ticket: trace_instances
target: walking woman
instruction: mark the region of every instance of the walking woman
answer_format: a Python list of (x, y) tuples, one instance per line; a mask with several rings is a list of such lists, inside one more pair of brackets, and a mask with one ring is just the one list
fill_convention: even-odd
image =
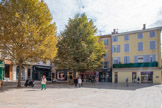
[(42, 91), (43, 89), (46, 90), (46, 81), (47, 83), (46, 76), (44, 74), (41, 82), (42, 86), (42, 90), (41, 88)]

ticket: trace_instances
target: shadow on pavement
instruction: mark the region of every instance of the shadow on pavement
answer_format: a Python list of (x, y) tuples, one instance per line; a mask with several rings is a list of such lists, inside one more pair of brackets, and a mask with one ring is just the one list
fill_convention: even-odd
[[(128, 88), (125, 83), (112, 83), (102, 82), (90, 83), (86, 83), (84, 82), (81, 88), (85, 88), (100, 89), (106, 89), (121, 90), (133, 90), (131, 91), (135, 90), (149, 87), (154, 86), (154, 84), (139, 84), (133, 83), (135, 84), (129, 84)], [(34, 87), (33, 88), (31, 87), (24, 87), (24, 83), (23, 81), (22, 86), (21, 88), (17, 88), (16, 82), (8, 82), (10, 83), (6, 83), (3, 87), (0, 88), (0, 93), (3, 92), (15, 89), (26, 89), (27, 92), (37, 91), (41, 90), (41, 85), (40, 83), (36, 83)], [(70, 84), (63, 82), (65, 83), (54, 83), (48, 82), (47, 85), (47, 89), (53, 89), (51, 88), (56, 89), (54, 88), (59, 89), (75, 89), (74, 85), (70, 85)]]

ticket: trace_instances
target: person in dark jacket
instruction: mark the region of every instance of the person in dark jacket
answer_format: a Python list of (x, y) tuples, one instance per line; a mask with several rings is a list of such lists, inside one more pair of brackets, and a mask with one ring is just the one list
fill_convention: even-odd
[(74, 80), (75, 87), (77, 87), (78, 79), (76, 77)]

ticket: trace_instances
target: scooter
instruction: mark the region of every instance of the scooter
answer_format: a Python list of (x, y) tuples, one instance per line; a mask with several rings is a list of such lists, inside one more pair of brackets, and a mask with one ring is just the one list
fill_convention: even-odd
[(34, 87), (34, 81), (32, 80), (27, 79), (24, 85), (25, 87), (29, 86)]

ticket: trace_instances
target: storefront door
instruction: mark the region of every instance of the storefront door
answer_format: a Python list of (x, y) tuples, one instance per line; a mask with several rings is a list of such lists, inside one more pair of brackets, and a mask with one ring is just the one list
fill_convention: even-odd
[(132, 72), (132, 83), (136, 83), (136, 79), (137, 75), (136, 72)]
[(141, 72), (141, 82), (144, 83), (153, 83), (153, 72)]

